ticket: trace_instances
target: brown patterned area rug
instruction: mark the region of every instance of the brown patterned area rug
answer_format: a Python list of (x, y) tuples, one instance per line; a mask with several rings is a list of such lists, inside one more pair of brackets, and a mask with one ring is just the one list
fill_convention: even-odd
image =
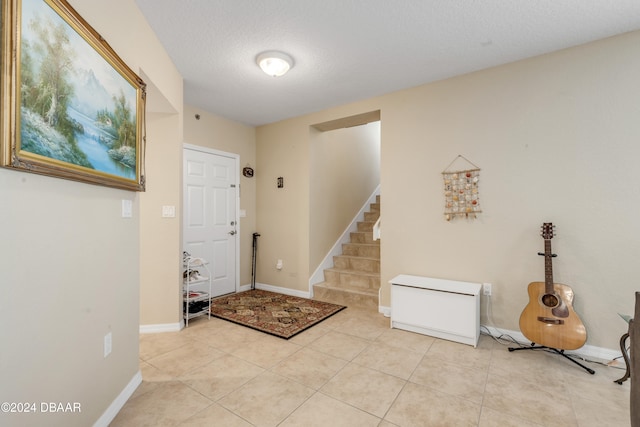
[(310, 327), (328, 318), (346, 307), (329, 303), (262, 290), (255, 289), (214, 299), (211, 303), (211, 315), (226, 320), (273, 335), (286, 339), (290, 338)]

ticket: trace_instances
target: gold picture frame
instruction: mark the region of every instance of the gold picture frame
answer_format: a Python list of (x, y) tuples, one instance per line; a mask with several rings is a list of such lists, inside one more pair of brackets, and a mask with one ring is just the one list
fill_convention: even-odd
[(144, 172), (146, 83), (129, 68), (109, 45), (65, 0), (2, 0), (1, 44), (2, 48), (0, 93), (2, 98), (0, 124), (0, 166), (17, 170), (134, 191), (145, 191), (145, 176)]

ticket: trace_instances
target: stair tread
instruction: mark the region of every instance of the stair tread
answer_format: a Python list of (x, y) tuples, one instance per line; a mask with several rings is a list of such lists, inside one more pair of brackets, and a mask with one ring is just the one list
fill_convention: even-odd
[(378, 257), (372, 257), (353, 255), (346, 254), (342, 254), (340, 255), (336, 255), (333, 257), (350, 258), (351, 258), (363, 260), (367, 260), (380, 261), (380, 258)]
[(380, 276), (380, 273), (361, 271), (362, 270), (348, 269), (344, 269), (333, 267), (332, 268), (328, 268), (324, 270), (327, 271), (331, 271), (339, 273), (346, 273), (363, 276), (378, 277)]
[(352, 286), (346, 285), (339, 285), (328, 282), (321, 282), (313, 285), (315, 287), (320, 287), (335, 290), (360, 294), (365, 295), (371, 295), (377, 297), (378, 293), (378, 289), (371, 289)]
[[(380, 246), (380, 240), (373, 240), (372, 236), (370, 241), (361, 242), (355, 241), (351, 241), (348, 243), (344, 243), (347, 244), (366, 244), (374, 246)], [(372, 232), (370, 231), (366, 232), (359, 232), (366, 235), (367, 232), (370, 236)]]

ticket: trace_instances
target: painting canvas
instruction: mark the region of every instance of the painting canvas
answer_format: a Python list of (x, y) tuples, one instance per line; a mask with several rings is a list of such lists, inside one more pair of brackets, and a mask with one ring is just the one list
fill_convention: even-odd
[(144, 191), (144, 115), (145, 83), (131, 71), (103, 39), (63, 0), (5, 0), (3, 4), (3, 76), (11, 76), (11, 81), (3, 81), (3, 148), (2, 165), (27, 171), (138, 191)]

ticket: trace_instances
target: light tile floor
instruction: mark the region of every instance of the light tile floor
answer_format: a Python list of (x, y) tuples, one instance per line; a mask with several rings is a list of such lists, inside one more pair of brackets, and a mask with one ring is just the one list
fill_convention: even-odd
[(388, 319), (377, 313), (349, 308), (287, 341), (218, 319), (199, 319), (181, 332), (141, 335), (140, 340), (140, 364), (143, 382), (113, 421), (112, 426), (305, 426), (378, 426), (382, 427), (405, 426), (536, 426), (629, 427), (629, 380), (620, 386), (612, 381), (623, 375), (624, 371), (594, 363), (587, 363), (597, 374), (591, 375), (560, 356), (541, 351), (509, 352), (507, 346), (483, 335), (477, 348), (391, 328)]

